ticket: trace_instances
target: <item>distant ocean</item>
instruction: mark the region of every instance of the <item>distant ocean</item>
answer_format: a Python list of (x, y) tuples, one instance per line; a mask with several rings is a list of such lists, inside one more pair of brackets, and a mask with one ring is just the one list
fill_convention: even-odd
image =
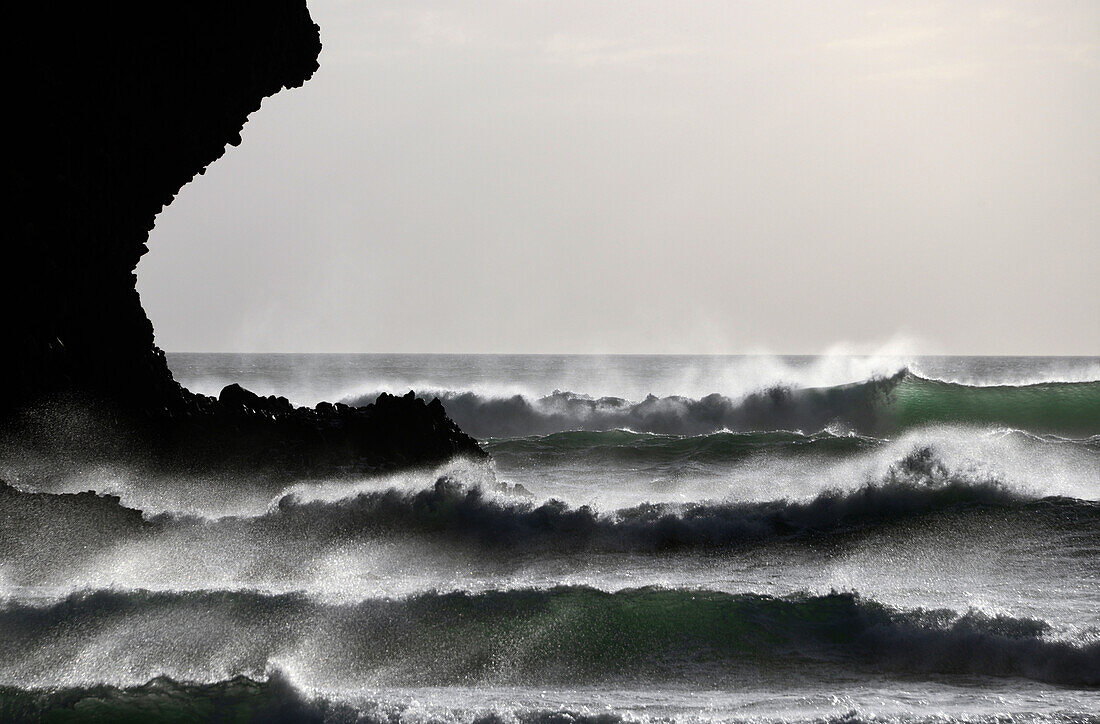
[(169, 354), (176, 379), (194, 391), (215, 395), (229, 382), (309, 406), (323, 400), (365, 406), (383, 392), (440, 398), (454, 421), (481, 441), (491, 461), (455, 460), (437, 469), (348, 478), (287, 480), (190, 475), (152, 480), (125, 468), (98, 468), (34, 491), (14, 483), (0, 492), (34, 513), (33, 536), (4, 534), (20, 521), (0, 521), (0, 719), (23, 717), (70, 700), (74, 718), (254, 715), (272, 719), (387, 722), (856, 721), (939, 722), (1100, 721), (1100, 358), (1033, 357), (318, 355)]

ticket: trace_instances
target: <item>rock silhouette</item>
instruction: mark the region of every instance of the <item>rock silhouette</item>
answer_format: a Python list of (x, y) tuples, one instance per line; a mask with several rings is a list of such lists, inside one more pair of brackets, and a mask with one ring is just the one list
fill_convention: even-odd
[[(33, 435), (45, 413), (69, 415), (75, 406), (93, 410), (127, 441), (167, 461), (195, 465), (235, 464), (295, 466), (383, 467), (433, 461), (458, 453), (483, 454), (446, 416), (441, 404), (388, 396), (360, 409), (335, 404), (302, 409), (231, 386), (217, 399), (190, 393), (174, 380), (138, 297), (135, 271), (157, 214), (188, 182), (224, 153), (227, 144), (240, 144), (243, 125), (265, 97), (303, 84), (317, 69), (321, 38), (303, 0), (253, 0), (150, 3), (129, 0), (111, 3), (25, 3), (13, 12), (9, 36), (16, 67), (9, 97), (14, 180), (4, 283), (6, 391), (0, 399), (0, 418), (8, 435)], [(38, 435), (35, 446), (51, 444)]]

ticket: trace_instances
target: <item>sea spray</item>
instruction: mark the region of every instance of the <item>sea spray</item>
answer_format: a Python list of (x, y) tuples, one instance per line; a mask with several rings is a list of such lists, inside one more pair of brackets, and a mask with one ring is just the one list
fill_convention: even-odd
[[(1079, 437), (1095, 434), (1100, 427), (1100, 382), (1050, 382), (1019, 386), (972, 386), (926, 379), (904, 369), (893, 376), (833, 387), (815, 388), (773, 387), (741, 397), (729, 397), (717, 392), (699, 398), (650, 395), (639, 401), (560, 390), (536, 399), (522, 395), (489, 398), (470, 391), (425, 389), (415, 391), (425, 400), (439, 398), (454, 421), (478, 438), (514, 437), (577, 430), (597, 431), (619, 429), (675, 435), (697, 435), (724, 431), (813, 431), (836, 427), (879, 436), (934, 423), (1005, 426), (1028, 431)], [(349, 404), (369, 404), (379, 395), (373, 392), (346, 398)]]

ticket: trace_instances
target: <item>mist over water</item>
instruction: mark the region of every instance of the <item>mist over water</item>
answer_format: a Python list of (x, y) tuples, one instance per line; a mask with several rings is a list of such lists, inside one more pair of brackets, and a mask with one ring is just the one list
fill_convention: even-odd
[(257, 393), (284, 395), (296, 404), (313, 404), (385, 392), (427, 391), (470, 392), (487, 398), (520, 395), (534, 399), (560, 391), (600, 398), (606, 396), (639, 401), (650, 395), (700, 398), (714, 393), (734, 398), (780, 386), (796, 388), (832, 387), (891, 376), (905, 369), (925, 378), (970, 385), (1021, 385), (1045, 382), (1083, 382), (1100, 380), (1100, 357), (954, 357), (912, 355), (889, 347), (873, 355), (612, 355), (288, 354), (173, 353), (167, 354), (176, 379), (193, 391), (215, 395), (226, 385), (236, 382)]
[(0, 684), (20, 706), (47, 706), (50, 687), (122, 686), (93, 695), (123, 711), (140, 710), (154, 695), (187, 705), (281, 707), (318, 720), (471, 720), (489, 714), (519, 721), (571, 718), (801, 720), (835, 716), (921, 722), (931, 716), (980, 721), (991, 712), (1010, 713), (1014, 720), (1078, 721), (1100, 706), (1100, 362), (1097, 358), (644, 357), (169, 355), (176, 376), (190, 388), (215, 395), (229, 381), (304, 403), (326, 399), (368, 404), (379, 391), (438, 396), (462, 427), (479, 437), (492, 458), (378, 476), (278, 479), (259, 476), (153, 475), (137, 466), (5, 460), (0, 502)]

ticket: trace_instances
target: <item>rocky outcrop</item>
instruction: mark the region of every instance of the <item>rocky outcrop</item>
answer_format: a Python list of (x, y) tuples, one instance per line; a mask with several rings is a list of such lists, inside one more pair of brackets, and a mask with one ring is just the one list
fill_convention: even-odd
[(174, 434), (159, 437), (169, 442), (161, 457), (189, 467), (227, 464), (241, 470), (273, 469), (324, 472), (379, 470), (445, 460), (458, 455), (483, 456), (482, 450), (449, 419), (438, 399), (426, 403), (411, 392), (403, 398), (382, 393), (373, 404), (361, 408), (323, 402), (312, 408), (294, 407), (283, 397), (261, 397), (234, 384), (223, 389), (218, 399), (203, 398), (199, 412), (188, 415), (189, 424), (174, 427)]
[(361, 409), (338, 406), (298, 409), (230, 388), (218, 399), (193, 395), (174, 381), (138, 298), (135, 271), (158, 213), (184, 185), (237, 142), (246, 119), (268, 95), (303, 84), (316, 71), (321, 39), (303, 0), (198, 0), (158, 2), (127, 1), (108, 3), (21, 3), (8, 23), (15, 81), (8, 95), (17, 129), (12, 137), (14, 191), (5, 266), (7, 391), (0, 399), (0, 417), (10, 422), (59, 399), (109, 409), (112, 419), (133, 423), (155, 450), (180, 456), (192, 445), (202, 452), (199, 461), (218, 458), (308, 464), (314, 459), (349, 465), (368, 458), (378, 465), (434, 460), (458, 452), (481, 453), (476, 444), (445, 418), (441, 405), (388, 397)]

